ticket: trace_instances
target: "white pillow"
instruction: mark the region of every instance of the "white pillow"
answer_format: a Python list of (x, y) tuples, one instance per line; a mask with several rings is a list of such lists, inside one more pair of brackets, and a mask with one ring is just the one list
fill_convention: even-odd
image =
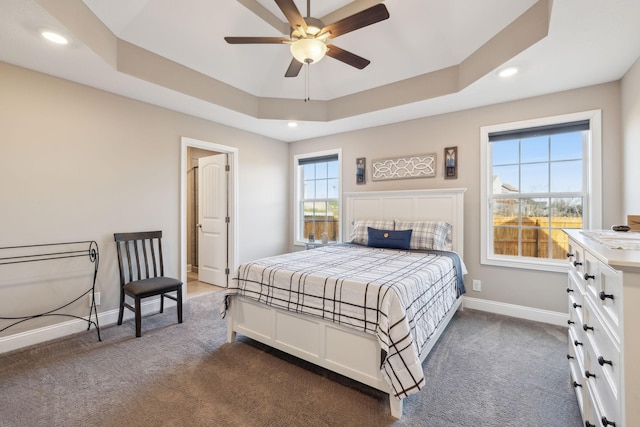
[(414, 250), (451, 250), (450, 239), (450, 233), (452, 226), (445, 221), (411, 221), (395, 220), (395, 230), (413, 230), (410, 243), (410, 248)]
[(353, 229), (350, 238), (349, 242), (356, 244), (367, 246), (368, 244), (368, 227), (369, 227), (381, 230), (394, 230), (394, 220), (359, 220), (355, 221)]

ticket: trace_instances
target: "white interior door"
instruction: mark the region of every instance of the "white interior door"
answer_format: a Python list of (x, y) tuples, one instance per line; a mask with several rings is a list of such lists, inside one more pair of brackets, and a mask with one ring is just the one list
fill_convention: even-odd
[(228, 244), (228, 237), (227, 218), (228, 214), (227, 197), (227, 154), (221, 154), (198, 159), (198, 222), (197, 226), (198, 238), (198, 281), (227, 287)]

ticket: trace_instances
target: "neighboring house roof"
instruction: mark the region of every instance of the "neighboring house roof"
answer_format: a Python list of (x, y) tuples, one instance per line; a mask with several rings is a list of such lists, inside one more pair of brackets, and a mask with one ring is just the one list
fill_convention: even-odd
[(501, 178), (500, 180), (499, 176), (494, 176), (493, 179), (493, 193), (495, 194), (510, 193), (518, 193), (519, 191), (517, 188), (510, 184), (506, 183), (502, 183)]

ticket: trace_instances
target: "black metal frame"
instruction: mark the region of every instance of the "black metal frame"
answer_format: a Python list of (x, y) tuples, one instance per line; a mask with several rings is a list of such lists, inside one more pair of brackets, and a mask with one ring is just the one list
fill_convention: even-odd
[[(16, 320), (14, 322), (5, 327), (0, 330), (2, 332), (16, 325), (35, 318), (50, 316), (58, 316), (76, 318), (88, 322), (87, 330), (90, 330), (92, 324), (96, 328), (99, 342), (101, 340), (95, 296), (95, 286), (99, 264), (99, 251), (97, 242), (93, 241), (79, 241), (77, 242), (68, 242), (19, 246), (4, 247), (0, 247), (0, 254), (6, 250), (11, 250), (34, 249), (39, 248), (43, 252), (23, 255), (0, 257), (0, 266), (4, 265), (35, 262), (78, 257), (88, 257), (90, 262), (94, 264), (94, 273), (91, 287), (76, 298), (68, 302), (57, 308), (40, 313), (24, 316), (8, 317), (0, 316), (1, 320)], [(91, 293), (91, 299), (90, 310), (88, 318), (66, 313), (57, 313), (87, 295)], [(87, 245), (87, 249), (69, 250), (64, 250), (56, 249), (62, 246), (77, 245), (83, 245)], [(95, 314), (95, 321), (91, 319)]]

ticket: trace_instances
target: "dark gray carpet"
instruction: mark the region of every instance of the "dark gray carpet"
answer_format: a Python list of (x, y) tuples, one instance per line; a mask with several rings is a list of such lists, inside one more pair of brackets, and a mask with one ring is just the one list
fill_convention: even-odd
[(175, 324), (175, 310), (143, 318), (143, 337), (135, 339), (133, 321), (102, 329), (103, 342), (98, 342), (94, 330), (0, 356), (0, 426), (216, 426), (472, 426), (581, 426), (581, 421), (574, 393), (570, 386), (566, 350), (566, 332), (563, 328), (470, 310), (457, 313), (424, 365), (427, 378), (427, 387), (404, 401), (404, 418), (395, 421), (390, 415), (387, 397), (381, 393), (243, 338), (226, 345), (226, 324), (219, 316), (222, 292), (190, 299), (185, 306), (185, 323)]

